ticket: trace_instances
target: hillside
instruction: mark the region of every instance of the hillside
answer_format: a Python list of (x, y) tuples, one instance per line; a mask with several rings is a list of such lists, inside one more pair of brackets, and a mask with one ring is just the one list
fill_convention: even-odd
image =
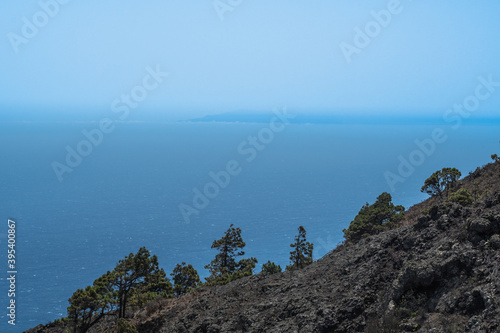
[[(302, 270), (265, 276), (258, 274), (222, 286), (204, 287), (178, 298), (157, 300), (131, 314), (130, 320), (140, 332), (198, 332), (202, 333), (233, 332), (500, 332), (500, 206), (500, 162), (479, 169), (459, 182), (458, 186), (469, 189), (476, 199), (474, 203), (464, 206), (431, 198), (408, 209), (406, 221), (399, 227), (365, 238), (358, 242), (341, 245), (322, 258)], [(38, 325), (27, 332), (64, 332), (67, 327), (62, 324)], [(112, 317), (89, 330), (92, 332), (114, 332)]]

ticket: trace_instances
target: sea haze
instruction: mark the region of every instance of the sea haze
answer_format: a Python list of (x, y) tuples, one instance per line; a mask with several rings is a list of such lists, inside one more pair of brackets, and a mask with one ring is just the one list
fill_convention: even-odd
[[(84, 138), (82, 131), (96, 129), (97, 123), (2, 123), (0, 127), (2, 138), (0, 171), (2, 176), (0, 205), (3, 219), (12, 218), (17, 221), (18, 311), (16, 332), (66, 316), (67, 300), (76, 289), (85, 287), (108, 270), (113, 269), (118, 260), (144, 246), (159, 257), (160, 264), (169, 275), (176, 263), (184, 261), (193, 264), (203, 278), (209, 273), (203, 268), (216, 254), (209, 247), (232, 224), (242, 229), (246, 254), (259, 259), (259, 266), (270, 259), (283, 267), (288, 264), (289, 246), (300, 224), (306, 228), (308, 237), (315, 245), (314, 257), (320, 258), (342, 241), (342, 231), (366, 202), (372, 203), (379, 194), (385, 191), (391, 192), (395, 203), (408, 206), (426, 198), (419, 190), (425, 178), (438, 169), (457, 166), (464, 174), (489, 161), (491, 154), (500, 152), (498, 125), (442, 127), (448, 140), (436, 145), (436, 150), (392, 191), (383, 174), (388, 171), (397, 174), (401, 156), (406, 160), (417, 147), (414, 141), (429, 138), (437, 125), (377, 125), (291, 124), (278, 134), (248, 163), (247, 155), (238, 153), (239, 145), (248, 145), (248, 137), (257, 135), (267, 124), (205, 122), (158, 124), (147, 123), (117, 124), (113, 132), (105, 135), (102, 143), (71, 172), (63, 175), (63, 181), (59, 182), (51, 166), (54, 161), (64, 163), (67, 145), (73, 148)], [(202, 189), (211, 179), (208, 173), (223, 170), (231, 159), (237, 161), (241, 169), (208, 205), (186, 223), (179, 209), (180, 204), (193, 205), (194, 189)], [(8, 331), (6, 313), (1, 311), (1, 331)], [(0, 244), (7, 251), (5, 222)], [(9, 290), (4, 273), (0, 282), (0, 290)]]

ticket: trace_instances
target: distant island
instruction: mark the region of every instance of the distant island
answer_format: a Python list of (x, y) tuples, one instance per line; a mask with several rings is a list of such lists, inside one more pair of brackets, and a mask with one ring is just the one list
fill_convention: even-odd
[[(395, 115), (385, 115), (381, 116), (373, 113), (361, 115), (357, 112), (348, 113), (346, 112), (339, 113), (331, 112), (330, 113), (299, 111), (294, 111), (288, 110), (289, 113), (294, 115), (294, 119), (290, 119), (290, 123), (296, 124), (374, 124), (400, 125), (402, 124), (421, 125), (430, 124), (434, 125), (439, 124), (447, 124), (441, 117), (431, 117), (408, 115), (403, 113)], [(199, 123), (203, 122), (254, 123), (268, 123), (273, 114), (272, 112), (252, 111), (243, 111), (226, 112), (217, 114), (213, 114), (181, 121), (182, 122), (190, 122)], [(471, 118), (467, 120), (467, 124), (488, 124), (499, 123), (500, 119), (496, 118)]]

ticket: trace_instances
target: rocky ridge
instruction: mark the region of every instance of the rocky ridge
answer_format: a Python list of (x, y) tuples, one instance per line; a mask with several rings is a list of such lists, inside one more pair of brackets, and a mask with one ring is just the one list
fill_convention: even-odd
[[(181, 297), (156, 300), (131, 314), (129, 320), (141, 332), (192, 332), (207, 333), (230, 332), (476, 332), (500, 332), (500, 162), (476, 170), (457, 185), (470, 189), (477, 198), (475, 202), (465, 206), (432, 198), (411, 208), (402, 226), (363, 239), (356, 243), (342, 244), (322, 258), (300, 271), (286, 272), (266, 276), (259, 274), (236, 281), (223, 286), (204, 287)], [(69, 326), (55, 323), (37, 326), (27, 332), (64, 332)], [(110, 318), (92, 328), (89, 332), (114, 332), (114, 319)]]

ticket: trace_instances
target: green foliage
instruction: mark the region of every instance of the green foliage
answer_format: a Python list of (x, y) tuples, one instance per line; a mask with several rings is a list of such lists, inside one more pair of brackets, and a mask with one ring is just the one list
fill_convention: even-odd
[(182, 264), (177, 264), (171, 274), (174, 284), (174, 290), (177, 295), (181, 295), (186, 293), (192, 290), (197, 288), (201, 283), (199, 276), (197, 272), (192, 265), (187, 265), (183, 261)]
[(106, 311), (110, 309), (110, 304), (106, 302), (106, 298), (98, 287), (92, 286), (88, 286), (84, 289), (79, 289), (73, 294), (69, 300), (70, 306), (67, 308), (68, 318), (73, 321), (74, 332), (85, 332), (89, 329), (103, 317)]
[(496, 162), (500, 160), (500, 157), (496, 154), (492, 154), (491, 157), (494, 162)]
[(143, 247), (135, 254), (131, 254), (119, 262), (113, 271), (109, 271), (94, 281), (93, 285), (76, 291), (69, 300), (68, 316), (73, 322), (75, 332), (85, 332), (111, 310), (118, 310), (118, 317), (123, 318), (128, 305), (142, 306), (148, 301), (160, 296), (166, 296), (171, 295), (173, 291), (172, 286), (166, 277), (164, 270), (158, 267), (158, 259), (155, 255), (151, 256), (148, 250)]
[(286, 268), (287, 271), (301, 269), (305, 267), (313, 262), (313, 244), (306, 241), (306, 231), (303, 226), (299, 226), (298, 230), (299, 234), (295, 238), (295, 242), (290, 245), (293, 249), (290, 254), (291, 265), (287, 265)]
[(219, 251), (215, 258), (210, 264), (204, 267), (210, 271), (212, 275), (220, 275), (234, 272), (237, 266), (236, 257), (244, 255), (245, 251), (241, 251), (246, 245), (242, 238), (240, 228), (234, 228), (232, 223), (229, 229), (227, 230), (222, 238), (213, 242), (211, 248)]
[(244, 277), (253, 275), (253, 268), (254, 270), (258, 261), (256, 258), (253, 257), (245, 259), (242, 259), (238, 262), (237, 269), (232, 273), (226, 276), (225, 282), (223, 284), (239, 279), (240, 279)]
[(404, 218), (404, 207), (400, 205), (393, 205), (391, 194), (385, 192), (378, 196), (375, 203), (371, 205), (367, 203), (362, 207), (358, 214), (350, 224), (348, 228), (343, 230), (346, 240), (351, 241), (357, 241), (364, 237), (375, 234), (387, 228), (391, 228)]
[(127, 321), (123, 318), (120, 318), (117, 323), (117, 328), (116, 332), (119, 333), (138, 333), (138, 331), (136, 327), (132, 324)]
[(454, 202), (464, 206), (468, 205), (474, 202), (474, 200), (469, 189), (462, 188), (457, 191), (450, 194), (447, 200), (451, 202)]
[(237, 269), (232, 273), (227, 273), (207, 278), (205, 279), (207, 280), (206, 285), (210, 286), (215, 285), (223, 285), (236, 280), (240, 279), (244, 277), (253, 275), (253, 270), (258, 262), (256, 258), (251, 257), (247, 259), (241, 259), (238, 263)]
[(444, 169), (435, 172), (427, 179), (425, 180), (424, 184), (421, 188), (421, 192), (427, 193), (432, 196), (437, 195), (441, 197), (443, 192), (443, 191), (447, 190), (452, 187), (461, 176), (461, 172), (455, 168), (442, 168)]
[(150, 252), (143, 246), (135, 255), (133, 253), (119, 261), (113, 272), (113, 276), (112, 285), (117, 292), (118, 304), (118, 317), (121, 318), (125, 317), (125, 313), (131, 290), (135, 293), (136, 299), (138, 294), (146, 293), (150, 292), (160, 296), (166, 296), (172, 293), (172, 286), (166, 277), (166, 274), (163, 269), (159, 269), (158, 260), (156, 255), (150, 256)]
[(268, 262), (262, 265), (262, 270), (261, 272), (265, 275), (269, 275), (282, 272), (282, 269), (280, 265), (276, 265), (274, 262), (268, 261)]
[(209, 270), (211, 274), (206, 280), (208, 285), (220, 284), (224, 284), (242, 277), (252, 275), (256, 264), (258, 262), (256, 258), (243, 259), (239, 261), (236, 261), (236, 257), (246, 254), (242, 250), (246, 245), (242, 238), (240, 228), (234, 228), (232, 223), (221, 239), (214, 241), (211, 247), (213, 249), (217, 249), (219, 252), (211, 262), (211, 263), (204, 267)]
[(53, 321), (51, 326), (61, 326), (66, 325), (66, 323), (70, 322), (70, 318), (66, 317), (62, 317), (64, 318), (57, 319)]
[[(233, 274), (234, 277), (239, 277), (237, 278), (253, 275), (253, 270), (258, 262), (256, 258), (253, 257), (245, 259), (241, 259), (238, 263), (236, 271)], [(236, 278), (233, 278), (233, 280), (236, 279)]]
[(111, 272), (108, 272), (96, 280), (94, 282), (92, 286), (88, 286), (84, 289), (78, 289), (69, 300), (70, 306), (67, 308), (68, 318), (73, 322), (74, 332), (85, 332), (102, 318), (108, 312), (116, 309), (116, 299), (117, 293), (113, 290), (112, 283), (113, 276)]

